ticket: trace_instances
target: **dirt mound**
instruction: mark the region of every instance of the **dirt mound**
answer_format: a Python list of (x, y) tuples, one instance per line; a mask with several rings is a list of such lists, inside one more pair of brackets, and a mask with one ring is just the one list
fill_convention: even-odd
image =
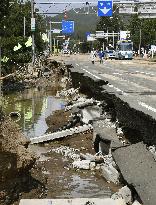
[(11, 201), (18, 198), (18, 195), (21, 190), (19, 192), (19, 188), (24, 181), (24, 186), (27, 182), (27, 176), (29, 176), (29, 171), (33, 166), (36, 160), (35, 155), (29, 150), (28, 146), (29, 142), (24, 136), (17, 125), (13, 122), (10, 118), (6, 117), (1, 113), (0, 118), (0, 204), (11, 204)]

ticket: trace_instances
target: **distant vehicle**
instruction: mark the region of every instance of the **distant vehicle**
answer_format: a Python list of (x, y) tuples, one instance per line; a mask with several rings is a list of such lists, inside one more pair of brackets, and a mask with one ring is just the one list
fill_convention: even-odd
[(115, 59), (119, 59), (119, 60), (123, 59), (127, 59), (132, 60), (133, 58), (133, 42), (132, 42), (129, 40), (120, 40), (122, 41), (118, 41), (116, 45), (115, 58)]
[(108, 59), (112, 59), (110, 60), (115, 59), (115, 51), (113, 50), (107, 50), (109, 51), (105, 51), (105, 58)]

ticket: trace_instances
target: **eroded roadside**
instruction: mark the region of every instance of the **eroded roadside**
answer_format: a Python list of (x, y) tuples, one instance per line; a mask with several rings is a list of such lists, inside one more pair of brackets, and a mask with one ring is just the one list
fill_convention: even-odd
[[(29, 179), (24, 181), (25, 185), (21, 184), (16, 187), (24, 187), (18, 191), (16, 198), (10, 197), (10, 201), (5, 200), (9, 198), (4, 195), (3, 204), (19, 204), (19, 200), (25, 198), (53, 198), (98, 197), (111, 197), (114, 199), (122, 198), (125, 204), (137, 203), (135, 200), (141, 201), (137, 192), (135, 185), (131, 186), (132, 179), (129, 184), (125, 174), (130, 168), (129, 161), (133, 167), (136, 158), (133, 156), (134, 161), (132, 163), (131, 154), (136, 152), (138, 142), (144, 141), (137, 126), (142, 122), (135, 123), (134, 118), (131, 123), (131, 118), (126, 118), (125, 113), (134, 111), (114, 96), (106, 92), (102, 94), (102, 85), (106, 83), (101, 81), (97, 82), (90, 78), (78, 73), (71, 71), (70, 67), (60, 63), (56, 72), (52, 71), (52, 75), (46, 78), (48, 90), (53, 83), (55, 92), (55, 81), (59, 87), (59, 92), (57, 92), (56, 97), (64, 97), (67, 103), (66, 108), (53, 113), (46, 120), (48, 127), (46, 134), (60, 132), (63, 130), (67, 131), (71, 128), (78, 128), (86, 124), (91, 124), (93, 128), (83, 132), (55, 140), (47, 141), (38, 145), (29, 145), (29, 148), (35, 152), (38, 157), (33, 167), (29, 172)], [(127, 164), (122, 162), (128, 158), (121, 158), (124, 154), (124, 148), (125, 153), (129, 151), (129, 160)], [(142, 149), (144, 153), (145, 148), (149, 154), (149, 152), (145, 147), (139, 144)], [(127, 147), (132, 147), (132, 150), (125, 151)], [(136, 148), (133, 148), (133, 144), (136, 144)], [(133, 180), (133, 173), (130, 174)], [(138, 165), (143, 162), (138, 161)], [(148, 198), (147, 194), (144, 199)], [(43, 89), (41, 85), (39, 89)], [(125, 164), (126, 168), (122, 165)], [(141, 183), (142, 177), (139, 182)], [(15, 186), (13, 192), (15, 192)]]

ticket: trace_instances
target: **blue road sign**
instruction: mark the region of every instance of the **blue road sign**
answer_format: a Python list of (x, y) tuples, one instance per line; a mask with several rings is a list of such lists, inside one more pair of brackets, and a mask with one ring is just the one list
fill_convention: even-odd
[(91, 33), (90, 32), (86, 32), (86, 37), (90, 36)]
[(67, 21), (63, 20), (62, 23), (62, 32), (63, 34), (67, 34), (74, 33), (74, 21)]
[(114, 0), (105, 0), (101, 1), (98, 1), (98, 16), (112, 16), (113, 12), (112, 13), (113, 7), (113, 2), (112, 1)]

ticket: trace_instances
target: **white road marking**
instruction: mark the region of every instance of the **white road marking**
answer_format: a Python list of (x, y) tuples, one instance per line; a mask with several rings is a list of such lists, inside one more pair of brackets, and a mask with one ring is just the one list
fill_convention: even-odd
[(144, 107), (149, 110), (156, 113), (156, 108), (154, 108), (150, 106), (143, 102), (139, 101), (138, 100), (138, 104), (142, 106), (143, 107)]
[(76, 62), (76, 66), (79, 66), (78, 62), (77, 64)]
[(117, 91), (122, 93), (123, 95), (127, 96), (129, 95), (120, 89), (116, 87), (111, 84), (108, 84), (109, 87), (113, 88)]
[(112, 73), (115, 75), (122, 75), (124, 74), (118, 73)]
[(82, 68), (80, 68), (92, 76), (100, 80), (101, 80), (101, 78), (93, 74), (87, 70)]
[(154, 76), (155, 74), (148, 72), (139, 71), (135, 71), (135, 73), (146, 74), (144, 75)]
[[(154, 108), (150, 106), (143, 102), (139, 101), (138, 100), (138, 104), (142, 106), (143, 107), (144, 107), (149, 110), (156, 113), (156, 108)], [(123, 95), (127, 96), (130, 95), (126, 93), (120, 89), (116, 87), (111, 84), (108, 84), (109, 87), (113, 88), (117, 91), (122, 93)], [(82, 68), (80, 68), (92, 76), (100, 80), (101, 80), (101, 78), (93, 74), (87, 70)]]

